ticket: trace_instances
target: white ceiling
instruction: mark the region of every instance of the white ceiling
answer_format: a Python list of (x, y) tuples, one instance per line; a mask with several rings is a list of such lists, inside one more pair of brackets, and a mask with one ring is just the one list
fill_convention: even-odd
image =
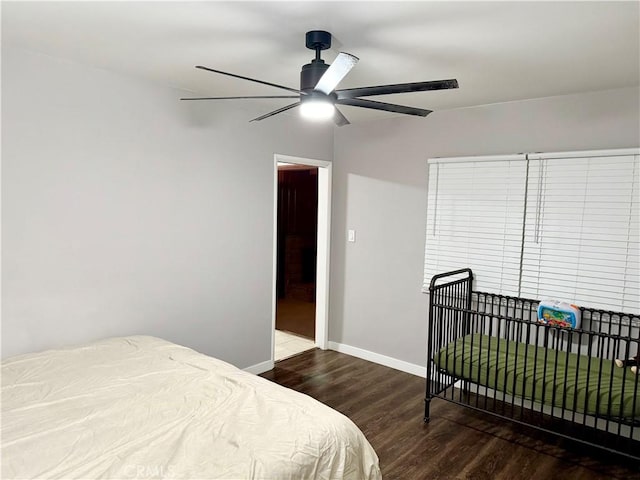
[[(307, 30), (324, 29), (334, 34), (334, 47), (322, 54), (329, 64), (340, 50), (359, 56), (360, 62), (338, 88), (456, 78), (461, 86), (456, 90), (413, 93), (379, 97), (373, 99), (437, 110), (640, 85), (640, 2), (633, 2), (285, 2), (6, 2), (2, 2), (2, 44), (36, 51), (142, 78), (202, 95), (288, 95), (286, 91), (193, 69), (196, 64), (297, 88), (301, 66), (310, 61), (314, 53), (304, 47), (304, 35)], [(385, 117), (393, 114), (349, 107), (340, 107), (351, 121)], [(264, 101), (265, 112), (291, 102), (285, 99)]]

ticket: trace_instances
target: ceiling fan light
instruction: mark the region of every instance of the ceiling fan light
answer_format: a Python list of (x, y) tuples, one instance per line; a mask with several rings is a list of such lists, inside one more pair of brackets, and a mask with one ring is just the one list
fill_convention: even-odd
[(307, 119), (320, 121), (332, 118), (335, 112), (335, 107), (331, 102), (320, 100), (309, 100), (304, 102), (300, 106), (300, 111), (302, 116)]

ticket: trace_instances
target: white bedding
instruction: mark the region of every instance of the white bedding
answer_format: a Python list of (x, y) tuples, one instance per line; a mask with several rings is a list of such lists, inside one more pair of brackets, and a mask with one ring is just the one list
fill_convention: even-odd
[(345, 416), (309, 397), (238, 369), (229, 364), (157, 338), (136, 336), (108, 339), (83, 346), (18, 356), (2, 362), (2, 478), (127, 479), (141, 478), (228, 479), (334, 479), (372, 480), (381, 478), (376, 454), (360, 430)]

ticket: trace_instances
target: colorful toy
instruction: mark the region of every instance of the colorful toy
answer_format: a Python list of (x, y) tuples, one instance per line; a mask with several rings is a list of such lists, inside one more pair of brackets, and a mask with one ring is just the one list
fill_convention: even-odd
[(579, 328), (581, 320), (581, 312), (579, 307), (568, 303), (555, 300), (544, 300), (539, 303), (537, 313), (539, 322), (547, 325), (568, 328)]

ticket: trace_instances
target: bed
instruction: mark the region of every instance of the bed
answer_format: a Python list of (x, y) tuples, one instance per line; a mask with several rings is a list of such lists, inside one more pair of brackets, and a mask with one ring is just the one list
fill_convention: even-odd
[(293, 479), (336, 479), (375, 480), (381, 478), (377, 455), (360, 430), (345, 416), (309, 397), (192, 350), (154, 337), (134, 336), (108, 339), (85, 345), (12, 357), (2, 362), (2, 478), (74, 478)]

